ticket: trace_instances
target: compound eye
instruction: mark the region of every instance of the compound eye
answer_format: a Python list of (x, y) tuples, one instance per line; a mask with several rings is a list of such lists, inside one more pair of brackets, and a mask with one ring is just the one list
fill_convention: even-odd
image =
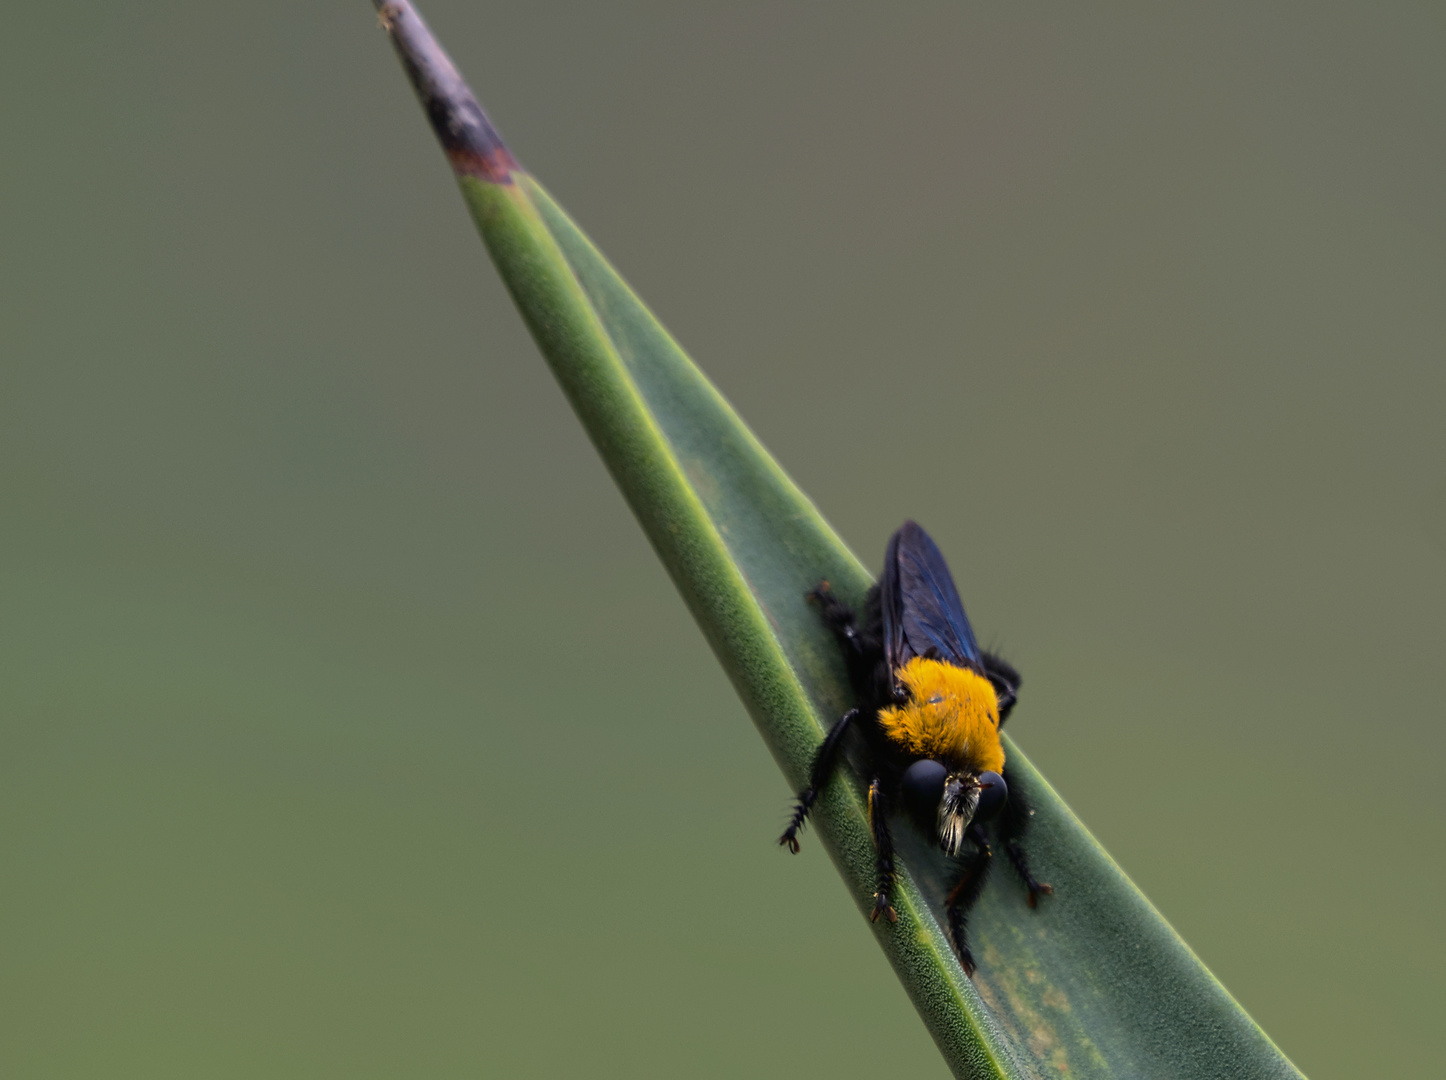
[(1007, 785), (1001, 775), (992, 771), (984, 771), (977, 776), (981, 787), (979, 802), (975, 815), (976, 820), (988, 820), (996, 816), (1005, 805), (1008, 795)]
[(932, 822), (937, 812), (943, 793), (948, 770), (940, 762), (928, 759), (922, 759), (911, 764), (902, 777), (902, 791), (904, 800), (910, 811), (922, 820)]

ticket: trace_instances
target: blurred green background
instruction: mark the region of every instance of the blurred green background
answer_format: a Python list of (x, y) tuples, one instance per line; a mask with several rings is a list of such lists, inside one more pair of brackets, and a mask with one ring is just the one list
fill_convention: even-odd
[[(933, 1047), (817, 844), (790, 860), (774, 844), (789, 792), (512, 312), (369, 5), (238, 4), (19, 5), (0, 40), (0, 349), (0, 1072), (9, 1077), (945, 1075)], [(592, 234), (870, 566), (905, 515), (924, 522), (950, 557), (977, 628), (1027, 674), (1013, 734), (1184, 937), (1312, 1080), (1431, 1073), (1442, 1004), (1446, 593), (1445, 8), (1425, 3), (1157, 5), (432, 3), (423, 7), (518, 155)]]

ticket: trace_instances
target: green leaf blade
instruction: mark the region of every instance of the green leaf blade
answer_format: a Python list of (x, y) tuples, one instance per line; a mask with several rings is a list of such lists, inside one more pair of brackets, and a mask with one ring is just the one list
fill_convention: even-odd
[[(409, 3), (384, 3), (378, 7), (459, 179), (462, 192), (499, 271), (555, 375), (793, 788), (801, 787), (823, 729), (850, 704), (841, 658), (803, 594), (824, 577), (847, 600), (858, 601), (870, 584), (869, 574), (688, 357), (567, 215), (515, 161)], [(973, 982), (964, 976), (941, 929), (946, 867), (930, 840), (901, 826), (898, 922), (871, 927), (949, 1065), (960, 1077), (1296, 1077), (1300, 1076), (1125, 876), (1010, 740), (1009, 759), (1030, 781), (1036, 812), (1030, 835), (1031, 859), (1057, 892), (1032, 913), (1008, 873), (995, 874), (971, 920), (980, 966)], [(859, 779), (845, 770), (826, 790), (813, 812), (814, 834), (833, 858), (862, 912), (871, 906), (873, 854)]]
[[(821, 716), (835, 717), (847, 706), (838, 651), (803, 598), (821, 576), (829, 576), (845, 595), (862, 596), (870, 577), (708, 382), (571, 222), (529, 177), (503, 185), (464, 176), (460, 186), (500, 271), (554, 373), (794, 788), (801, 784), (823, 731)], [(875, 931), (939, 1046), (960, 1076), (985, 1077), (1027, 1075), (1001, 1068), (995, 1060), (1009, 1044), (960, 1001), (961, 995), (975, 996), (934, 918), (904, 872), (897, 901), (899, 923)], [(843, 873), (862, 911), (872, 904), (873, 848), (857, 781), (831, 784), (814, 811), (815, 833)], [(828, 698), (822, 714), (804, 684), (806, 679)]]

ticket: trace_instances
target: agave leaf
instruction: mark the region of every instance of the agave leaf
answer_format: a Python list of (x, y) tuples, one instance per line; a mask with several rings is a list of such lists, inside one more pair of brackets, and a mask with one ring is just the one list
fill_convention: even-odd
[[(802, 784), (826, 726), (848, 705), (847, 683), (836, 647), (803, 594), (824, 577), (846, 601), (858, 602), (871, 576), (730, 407), (580, 230), (514, 159), (454, 67), (410, 3), (378, 3), (379, 13), (457, 176), (462, 193), (505, 283), (548, 363), (794, 790)], [(1019, 888), (990, 886), (971, 921), (979, 968), (973, 981), (964, 975), (942, 931), (942, 863), (925, 838), (900, 827), (901, 871), (896, 924), (872, 924), (872, 931), (957, 1077), (1297, 1077), (1301, 1076), (1208, 971), (1009, 740), (1009, 758), (1028, 774), (1037, 803), (1031, 838), (1032, 861), (1057, 892), (1037, 913), (1027, 910)], [(813, 813), (814, 830), (864, 913), (871, 907), (873, 856), (860, 781), (846, 770), (826, 791)]]

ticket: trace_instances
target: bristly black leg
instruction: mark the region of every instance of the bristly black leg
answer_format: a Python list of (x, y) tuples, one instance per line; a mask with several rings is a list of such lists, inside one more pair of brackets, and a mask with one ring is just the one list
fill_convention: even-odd
[(818, 606), (823, 620), (838, 641), (857, 701), (876, 702), (886, 687), (891, 691), (893, 680), (885, 662), (877, 587), (872, 588), (865, 597), (861, 622), (855, 611), (836, 597), (827, 581), (821, 581), (805, 598)]
[(856, 623), (856, 617), (852, 608), (837, 599), (827, 581), (822, 581), (806, 595), (808, 599), (817, 603), (824, 621), (838, 638), (848, 657), (855, 658), (861, 656), (867, 647)]
[(1009, 792), (1006, 804), (997, 824), (999, 838), (1011, 863), (1028, 889), (1028, 904), (1032, 909), (1037, 906), (1039, 896), (1053, 894), (1053, 886), (1038, 881), (1032, 874), (1022, 843), (1032, 814), (1024, 784), (1017, 770), (1011, 770), (1006, 766), (1003, 775)]
[(849, 726), (859, 715), (858, 709), (854, 708), (845, 713), (833, 726), (816, 752), (811, 770), (809, 786), (799, 793), (789, 825), (779, 840), (780, 845), (788, 847), (792, 853), (797, 854), (800, 849), (796, 834), (803, 825), (817, 797), (831, 776), (837, 756), (838, 749)]
[(981, 652), (981, 658), (986, 676), (994, 687), (998, 700), (1000, 723), (1001, 728), (1018, 700), (1018, 691), (1022, 683), (1022, 677), (1014, 667), (997, 655), (987, 652)]
[(887, 811), (880, 781), (877, 776), (872, 778), (869, 789), (868, 806), (870, 823), (876, 848), (876, 891), (874, 895), (874, 906), (870, 916), (871, 921), (877, 921), (882, 914), (892, 923), (897, 921), (897, 914), (890, 901), (895, 880), (892, 840), (886, 820)]
[(967, 975), (972, 978), (975, 970), (975, 964), (967, 943), (967, 915), (978, 900), (988, 876), (992, 853), (983, 829), (977, 822), (969, 828), (968, 836), (975, 846), (975, 853), (967, 860), (960, 878), (945, 900), (951, 936), (962, 967)]

